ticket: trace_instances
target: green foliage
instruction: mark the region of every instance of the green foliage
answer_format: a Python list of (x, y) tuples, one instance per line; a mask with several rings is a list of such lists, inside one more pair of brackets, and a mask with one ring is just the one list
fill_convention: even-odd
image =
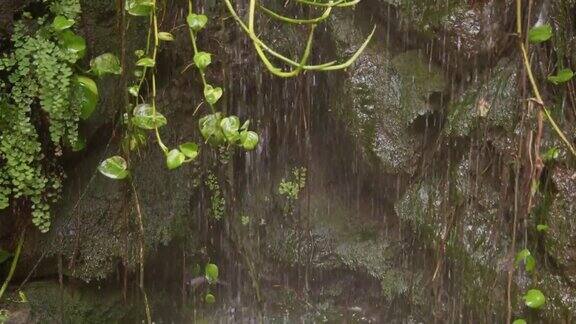
[(73, 19), (70, 19), (63, 16), (56, 16), (52, 24), (52, 27), (57, 31), (62, 31), (71, 27), (75, 22)]
[(190, 28), (195, 32), (197, 32), (204, 28), (207, 23), (208, 19), (206, 15), (190, 13), (187, 17), (187, 23)]
[(528, 33), (528, 40), (532, 43), (539, 43), (544, 42), (551, 38), (552, 36), (552, 27), (548, 24), (543, 24), (545, 25), (536, 26), (531, 28)]
[(217, 265), (212, 263), (210, 263), (206, 265), (205, 270), (205, 276), (209, 283), (212, 284), (216, 283), (218, 279), (218, 276), (219, 274)]
[(130, 14), (134, 16), (148, 16), (153, 9), (154, 5), (154, 2), (149, 0), (126, 0), (126, 9), (129, 13)]
[(155, 66), (155, 62), (154, 59), (148, 57), (144, 57), (140, 59), (136, 62), (137, 67), (138, 66), (147, 67), (153, 67)]
[(279, 194), (289, 199), (296, 200), (299, 196), (300, 190), (304, 188), (306, 183), (306, 176), (307, 170), (303, 166), (299, 168), (294, 168), (292, 171), (292, 176), (289, 178), (283, 178), (279, 186), (278, 190)]
[(179, 146), (180, 151), (184, 154), (187, 158), (194, 159), (198, 156), (199, 152), (199, 148), (197, 144), (192, 142), (187, 142), (180, 145)]
[(561, 84), (567, 82), (573, 78), (574, 74), (574, 73), (570, 68), (559, 69), (556, 75), (552, 75), (547, 78), (549, 81), (556, 85)]
[(536, 289), (530, 289), (523, 297), (524, 300), (526, 305), (527, 306), (531, 308), (536, 309), (540, 308), (545, 304), (546, 300), (545, 296), (544, 295), (540, 290)]
[(186, 158), (186, 157), (181, 151), (177, 149), (173, 149), (167, 154), (166, 159), (166, 164), (169, 170), (175, 169), (181, 166), (184, 162)]
[(199, 52), (194, 55), (194, 59), (193, 59), (195, 64), (199, 69), (203, 70), (208, 67), (211, 63), (211, 54), (206, 52)]
[(527, 272), (532, 272), (536, 266), (536, 262), (534, 258), (528, 249), (524, 249), (517, 254), (515, 260), (515, 266), (519, 266), (520, 262), (524, 262), (525, 268)]
[(559, 157), (560, 151), (557, 147), (552, 147), (546, 151), (542, 156), (542, 159), (544, 163), (550, 162), (555, 160)]
[(171, 33), (165, 32), (160, 32), (158, 33), (158, 37), (160, 40), (167, 41), (174, 41), (174, 37)]
[(282, 179), (279, 185), (278, 192), (285, 200), (283, 208), (284, 215), (288, 215), (292, 213), (295, 207), (296, 200), (299, 198), (301, 190), (304, 188), (306, 183), (307, 169), (303, 167), (292, 169), (291, 176)]
[(80, 118), (84, 120), (88, 119), (94, 111), (97, 105), (99, 99), (99, 95), (97, 86), (95, 82), (91, 79), (85, 76), (78, 75), (75, 79), (75, 85), (76, 97), (80, 106)]
[(9, 320), (9, 316), (7, 310), (3, 309), (0, 309), (0, 324), (3, 324)]
[(217, 220), (220, 220), (223, 216), (225, 212), (225, 201), (220, 188), (217, 177), (211, 172), (209, 172), (205, 180), (205, 184), (211, 193), (211, 216)]
[(167, 124), (167, 119), (160, 113), (155, 111), (151, 105), (145, 103), (139, 105), (134, 108), (133, 113), (132, 121), (133, 125), (143, 129), (149, 130), (153, 130), (161, 127)]
[(118, 179), (120, 180), (125, 178), (130, 174), (127, 170), (127, 163), (124, 158), (118, 156), (114, 156), (105, 160), (99, 165), (98, 170), (104, 175), (112, 179)]
[(549, 227), (548, 225), (544, 224), (538, 224), (537, 227), (537, 231), (541, 232), (545, 232), (548, 231)]
[(246, 150), (251, 150), (255, 148), (259, 141), (259, 137), (257, 133), (248, 130), (249, 125), (249, 121), (246, 121), (242, 127), (240, 127), (240, 119), (236, 116), (222, 117), (222, 113), (218, 112), (202, 117), (199, 121), (199, 125), (200, 131), (205, 141), (213, 146), (220, 146), (225, 144), (232, 145), (236, 145), (245, 149)]
[(209, 293), (205, 295), (205, 301), (207, 304), (211, 304), (215, 303), (215, 296), (213, 294)]
[[(69, 29), (73, 24), (80, 11), (79, 0), (60, 0), (51, 2), (50, 9), (55, 18), (48, 22), (48, 17), (41, 17), (33, 21), (25, 19), (16, 22), (11, 39), (13, 43), (13, 50), (0, 56), (0, 71), (6, 72), (7, 78), (0, 80), (0, 157), (0, 209), (8, 208), (11, 199), (27, 198), (31, 203), (33, 223), (43, 232), (48, 231), (50, 224), (50, 204), (58, 198), (61, 187), (62, 174), (53, 160), (61, 154), (61, 145), (66, 142), (75, 147), (78, 140), (78, 124), (82, 111), (81, 93), (75, 90), (76, 86), (73, 66), (85, 51), (85, 41)], [(37, 121), (36, 115), (46, 116), (49, 137), (55, 149), (46, 151), (41, 144), (39, 133), (45, 126)]]
[(514, 320), (512, 324), (527, 324), (527, 322), (523, 319), (518, 319)]
[(104, 75), (109, 74), (120, 75), (122, 72), (122, 68), (119, 60), (114, 54), (110, 53), (105, 53), (93, 58), (90, 62), (91, 72), (95, 74), (96, 76), (100, 77)]

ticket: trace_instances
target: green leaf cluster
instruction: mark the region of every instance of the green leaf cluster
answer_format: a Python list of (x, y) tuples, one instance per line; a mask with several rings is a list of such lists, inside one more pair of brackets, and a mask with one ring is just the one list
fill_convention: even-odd
[[(50, 13), (34, 20), (25, 17), (15, 23), (11, 40), (13, 44), (12, 51), (0, 55), (0, 71), (6, 78), (0, 77), (0, 153), (0, 209), (8, 208), (11, 200), (25, 198), (30, 204), (33, 223), (43, 232), (48, 231), (50, 226), (50, 205), (59, 199), (64, 174), (58, 160), (63, 153), (63, 147), (69, 147), (73, 152), (82, 149), (85, 145), (85, 140), (78, 135), (79, 122), (90, 117), (96, 108), (99, 97), (97, 84), (88, 76), (75, 73), (75, 65), (86, 53), (86, 41), (73, 31), (80, 9), (80, 0), (53, 0), (44, 4), (50, 9)], [(47, 132), (49, 138), (43, 138)]]
[(222, 117), (222, 113), (217, 112), (203, 117), (199, 120), (199, 129), (205, 141), (213, 146), (232, 145), (236, 145), (249, 151), (255, 149), (259, 141), (259, 137), (257, 133), (248, 129), (250, 124), (247, 119), (241, 127), (240, 120), (237, 116)]

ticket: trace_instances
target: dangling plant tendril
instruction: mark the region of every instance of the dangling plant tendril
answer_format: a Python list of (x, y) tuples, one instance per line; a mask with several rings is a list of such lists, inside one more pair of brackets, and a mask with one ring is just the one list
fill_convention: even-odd
[[(314, 6), (329, 7), (320, 18), (310, 19), (295, 19), (282, 16), (268, 9), (258, 5), (261, 10), (272, 17), (281, 21), (296, 24), (304, 24), (311, 25), (308, 41), (300, 62), (297, 62), (275, 51), (257, 36), (254, 21), (257, 3), (257, 0), (250, 0), (248, 18), (248, 25), (240, 18), (230, 0), (224, 0), (229, 12), (252, 41), (252, 42), (259, 57), (270, 72), (279, 77), (293, 77), (298, 75), (303, 70), (329, 71), (345, 69), (351, 65), (363, 52), (373, 36), (376, 28), (374, 27), (368, 37), (360, 47), (347, 61), (340, 63), (333, 61), (317, 65), (307, 65), (306, 63), (311, 51), (313, 34), (316, 23), (320, 22), (329, 16), (333, 7), (342, 7), (351, 6), (357, 4), (360, 0), (346, 2), (342, 1), (324, 3), (300, 0), (297, 2), (307, 5)], [(273, 64), (269, 59), (266, 53), (293, 67), (290, 71), (284, 71)]]
[(534, 100), (541, 108), (552, 127), (558, 136), (564, 143), (572, 155), (576, 158), (576, 150), (564, 133), (557, 124), (547, 108), (542, 98), (536, 81), (532, 71), (527, 49), (522, 38), (522, 4), (521, 0), (516, 0), (516, 11), (517, 25), (516, 23), (517, 34), (519, 38), (519, 45), (522, 55), (523, 62), (532, 88), (533, 95), (535, 96)]

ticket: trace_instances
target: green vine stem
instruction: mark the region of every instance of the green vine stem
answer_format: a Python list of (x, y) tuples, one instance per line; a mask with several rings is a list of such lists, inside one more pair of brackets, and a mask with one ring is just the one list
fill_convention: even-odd
[(1, 288), (0, 289), (0, 299), (1, 301), (3, 295), (7, 288), (15, 271), (20, 255), (22, 247), (24, 242), (25, 234), (25, 230), (21, 233), (20, 237), (15, 253), (14, 257), (12, 261), (8, 275)]
[[(156, 0), (154, 0), (152, 9), (151, 14), (151, 24), (153, 29), (153, 33), (154, 45), (152, 51), (152, 58), (154, 65), (151, 69), (152, 71), (151, 75), (152, 83), (152, 96), (151, 100), (152, 110), (152, 114), (155, 119), (157, 115), (156, 113), (157, 109), (156, 104), (156, 98), (157, 94), (156, 85), (156, 78), (155, 74), (156, 70), (156, 63), (157, 53), (159, 45), (158, 30), (158, 26), (156, 10)], [(160, 135), (158, 126), (156, 122), (154, 124), (155, 135), (159, 145), (165, 154), (168, 154), (169, 149), (163, 142)]]
[(306, 19), (300, 19), (287, 17), (279, 14), (261, 5), (257, 5), (261, 10), (272, 17), (285, 22), (295, 24), (315, 24), (320, 22), (324, 20), (329, 17), (332, 9), (332, 7), (328, 7), (323, 13), (322, 15), (316, 18)]
[[(194, 31), (192, 28), (188, 28), (191, 41), (194, 54), (195, 56), (199, 53), (197, 44), (196, 40), (196, 36)], [(208, 85), (206, 79), (204, 70), (199, 67), (197, 67), (198, 70), (200, 74), (204, 90)], [(193, 5), (192, 0), (188, 0), (188, 14), (191, 15), (193, 14)], [(212, 113), (215, 113), (216, 111), (212, 103), (211, 103), (206, 100), (206, 102), (209, 106), (211, 110)]]
[(297, 2), (303, 4), (311, 6), (324, 7), (347, 7), (352, 6), (357, 4), (362, 0), (356, 0), (348, 1), (344, 0), (336, 1), (337, 2), (330, 1), (326, 3), (310, 1), (311, 0), (297, 0)]
[[(224, 1), (229, 12), (238, 24), (251, 39), (259, 56), (269, 71), (275, 75), (282, 77), (292, 77), (298, 75), (301, 70), (331, 71), (344, 69), (348, 67), (360, 56), (367, 46), (375, 33), (376, 26), (375, 25), (368, 37), (355, 53), (349, 59), (344, 62), (339, 64), (335, 61), (333, 61), (317, 65), (307, 65), (303, 64), (304, 54), (301, 61), (297, 62), (277, 52), (271, 48), (257, 36), (254, 26), (254, 19), (256, 4), (256, 0), (251, 0), (249, 10), (249, 22), (248, 27), (235, 10), (230, 0), (224, 0)], [(274, 66), (263, 52), (266, 52), (296, 69), (288, 71), (282, 71), (282, 69)], [(340, 3), (340, 1), (335, 3), (333, 2), (322, 4), (325, 7), (341, 6), (345, 4), (349, 6), (358, 3), (355, 1)], [(320, 3), (315, 4), (320, 5)]]
[(522, 54), (523, 62), (531, 85), (532, 91), (535, 97), (535, 101), (539, 104), (547, 119), (556, 133), (564, 143), (574, 157), (576, 157), (576, 150), (574, 147), (552, 117), (542, 98), (536, 81), (532, 71), (527, 49), (522, 39), (522, 7), (521, 0), (516, 0), (516, 13), (517, 19), (516, 24), (517, 34), (519, 38), (519, 46)]

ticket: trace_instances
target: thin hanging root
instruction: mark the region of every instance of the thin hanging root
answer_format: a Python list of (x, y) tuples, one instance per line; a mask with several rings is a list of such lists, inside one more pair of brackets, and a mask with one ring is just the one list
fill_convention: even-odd
[(312, 6), (323, 7), (347, 7), (352, 6), (357, 4), (362, 0), (354, 0), (350, 1), (340, 0), (335, 2), (331, 1), (330, 1), (326, 3), (318, 2), (307, 0), (295, 0), (299, 3)]
[(541, 96), (540, 92), (532, 71), (530, 61), (528, 56), (528, 52), (524, 43), (521, 38), (522, 34), (522, 13), (521, 0), (517, 0), (516, 3), (517, 33), (519, 37), (519, 44), (522, 55), (523, 61), (532, 89), (532, 91), (535, 97), (535, 102), (539, 103), (541, 108), (552, 127), (557, 134), (564, 143), (574, 157), (576, 157), (576, 150), (574, 147), (557, 124), (546, 107)]
[(0, 301), (9, 284), (15, 271), (18, 262), (25, 237), (25, 231), (24, 229), (20, 236), (18, 244), (16, 249), (15, 254), (10, 267), (8, 275), (1, 288), (0, 289)]
[[(311, 48), (311, 34), (308, 40), (307, 49), (300, 62), (295, 61), (275, 51), (258, 38), (254, 29), (254, 19), (256, 4), (256, 0), (251, 0), (249, 12), (249, 22), (248, 26), (244, 23), (235, 10), (230, 0), (224, 0), (224, 1), (229, 12), (244, 31), (251, 39), (259, 56), (269, 71), (275, 75), (282, 77), (292, 77), (298, 75), (302, 70), (315, 71), (330, 71), (344, 69), (350, 66), (363, 52), (372, 38), (376, 29), (376, 25), (362, 45), (347, 61), (338, 64), (334, 60), (323, 64), (315, 65), (305, 65), (307, 57), (310, 53), (306, 54)], [(264, 52), (265, 52), (287, 64), (295, 68), (289, 71), (282, 71), (282, 69), (277, 67), (272, 64)], [(337, 4), (348, 6), (358, 3), (360, 1), (353, 1), (347, 2), (339, 1), (334, 3), (327, 7), (340, 6)]]
[(283, 16), (263, 6), (259, 5), (258, 6), (261, 10), (270, 16), (281, 21), (293, 24), (315, 24), (320, 22), (324, 20), (329, 17), (332, 9), (332, 7), (328, 7), (321, 16), (316, 18), (306, 19), (300, 19)]

